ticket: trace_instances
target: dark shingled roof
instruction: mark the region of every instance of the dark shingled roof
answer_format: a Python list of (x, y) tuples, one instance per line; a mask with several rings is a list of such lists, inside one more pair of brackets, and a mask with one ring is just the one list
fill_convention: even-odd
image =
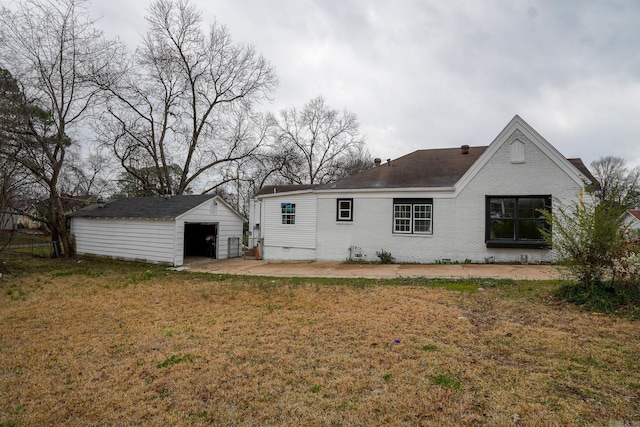
[(173, 196), (167, 199), (161, 196), (151, 197), (120, 198), (109, 200), (102, 209), (96, 204), (89, 206), (69, 215), (72, 217), (101, 217), (124, 218), (144, 218), (173, 219), (180, 215), (217, 196), (209, 194), (210, 195), (185, 195)]
[(431, 149), (419, 150), (394, 160), (344, 179), (318, 187), (318, 189), (349, 189), (372, 188), (396, 188), (423, 187), (427, 188), (442, 187), (453, 187), (456, 183), (487, 148), (486, 146), (470, 147), (467, 154), (463, 154), (461, 148)]
[[(297, 185), (267, 186), (261, 189), (256, 195), (263, 195), (311, 189), (323, 190), (342, 189), (375, 189), (398, 188), (424, 188), (453, 187), (486, 150), (489, 146), (472, 146), (465, 155), (461, 148), (432, 149), (418, 150), (399, 158), (335, 182), (322, 185)], [(592, 182), (591, 184), (598, 185), (596, 180), (583, 163), (581, 159), (566, 159)]]
[(319, 187), (319, 184), (314, 184), (312, 185), (270, 185), (262, 187), (256, 194), (256, 196), (259, 195), (279, 193), (297, 191), (312, 189)]
[(570, 158), (572, 159), (567, 159), (570, 163), (580, 171), (590, 182), (590, 184), (599, 187), (600, 184), (597, 180), (591, 173), (580, 158)]

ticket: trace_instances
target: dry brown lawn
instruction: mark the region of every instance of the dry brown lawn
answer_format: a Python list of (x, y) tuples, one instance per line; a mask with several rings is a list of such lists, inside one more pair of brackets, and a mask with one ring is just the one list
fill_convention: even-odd
[(0, 426), (78, 425), (208, 425), (251, 426), (255, 425), (322, 426), (422, 425), (557, 426), (640, 426), (640, 326), (637, 321), (584, 312), (548, 297), (555, 284), (531, 282), (493, 286), (491, 281), (453, 285), (454, 291), (415, 280), (398, 283), (367, 280), (249, 278), (170, 272), (158, 267), (89, 261), (76, 262), (46, 261), (13, 268), (14, 259), (4, 260), (0, 289)]

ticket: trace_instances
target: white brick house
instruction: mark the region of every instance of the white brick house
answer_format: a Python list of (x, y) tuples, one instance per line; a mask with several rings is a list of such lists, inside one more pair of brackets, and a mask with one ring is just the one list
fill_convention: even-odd
[(546, 226), (539, 213), (539, 209), (551, 209), (556, 201), (579, 200), (587, 184), (596, 182), (580, 159), (567, 159), (520, 117), (515, 116), (489, 146), (464, 147), (453, 149), (420, 150), (371, 169), (334, 183), (319, 186), (283, 187), (268, 187), (261, 190), (252, 201), (250, 208), (250, 243), (259, 245), (261, 257), (270, 260), (345, 260), (351, 258), (377, 260), (376, 252), (383, 250), (391, 253), (397, 261), (427, 263), (437, 261), (507, 262), (525, 259), (529, 262), (552, 261), (552, 252), (541, 238), (539, 228)]

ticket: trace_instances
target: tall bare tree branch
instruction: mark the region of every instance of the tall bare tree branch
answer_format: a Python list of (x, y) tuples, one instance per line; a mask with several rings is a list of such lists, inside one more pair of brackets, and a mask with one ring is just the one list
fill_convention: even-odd
[[(219, 176), (222, 167), (250, 155), (256, 150), (259, 139), (246, 137), (242, 130), (242, 124), (246, 115), (251, 115), (254, 104), (270, 97), (277, 84), (277, 77), (271, 65), (250, 46), (234, 44), (226, 28), (214, 23), (207, 31), (203, 30), (200, 12), (187, 1), (157, 0), (151, 4), (147, 17), (148, 29), (126, 72), (114, 73), (126, 77), (102, 82), (102, 87), (109, 95), (109, 108), (99, 130), (105, 142), (110, 143), (125, 169), (135, 176), (135, 169), (151, 167), (156, 169), (158, 193), (169, 192), (180, 195), (197, 183), (204, 189), (203, 178), (211, 176)], [(182, 171), (177, 178), (168, 173), (175, 164)]]
[(342, 171), (340, 166), (345, 164), (346, 159), (362, 154), (366, 156), (364, 149), (364, 137), (360, 135), (357, 115), (347, 110), (341, 112), (326, 105), (324, 98), (320, 96), (308, 102), (301, 111), (292, 108), (281, 111), (278, 120), (278, 138), (283, 147), (287, 147), (297, 155), (297, 159), (293, 159), (282, 173), (295, 184), (323, 184), (348, 175)]

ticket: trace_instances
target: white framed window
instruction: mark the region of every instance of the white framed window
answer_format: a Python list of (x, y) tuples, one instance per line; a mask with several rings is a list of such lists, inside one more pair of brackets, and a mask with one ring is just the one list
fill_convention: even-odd
[(393, 209), (393, 233), (404, 234), (432, 234), (433, 220), (433, 203), (432, 199), (394, 199)]
[(394, 204), (394, 233), (411, 233), (411, 224), (412, 210), (410, 204)]
[(413, 233), (431, 233), (432, 217), (432, 204), (413, 204)]
[(353, 199), (349, 198), (350, 199), (337, 199), (337, 206), (336, 221), (353, 221)]
[(291, 225), (295, 224), (295, 203), (283, 202), (280, 204), (281, 208), (282, 224)]

